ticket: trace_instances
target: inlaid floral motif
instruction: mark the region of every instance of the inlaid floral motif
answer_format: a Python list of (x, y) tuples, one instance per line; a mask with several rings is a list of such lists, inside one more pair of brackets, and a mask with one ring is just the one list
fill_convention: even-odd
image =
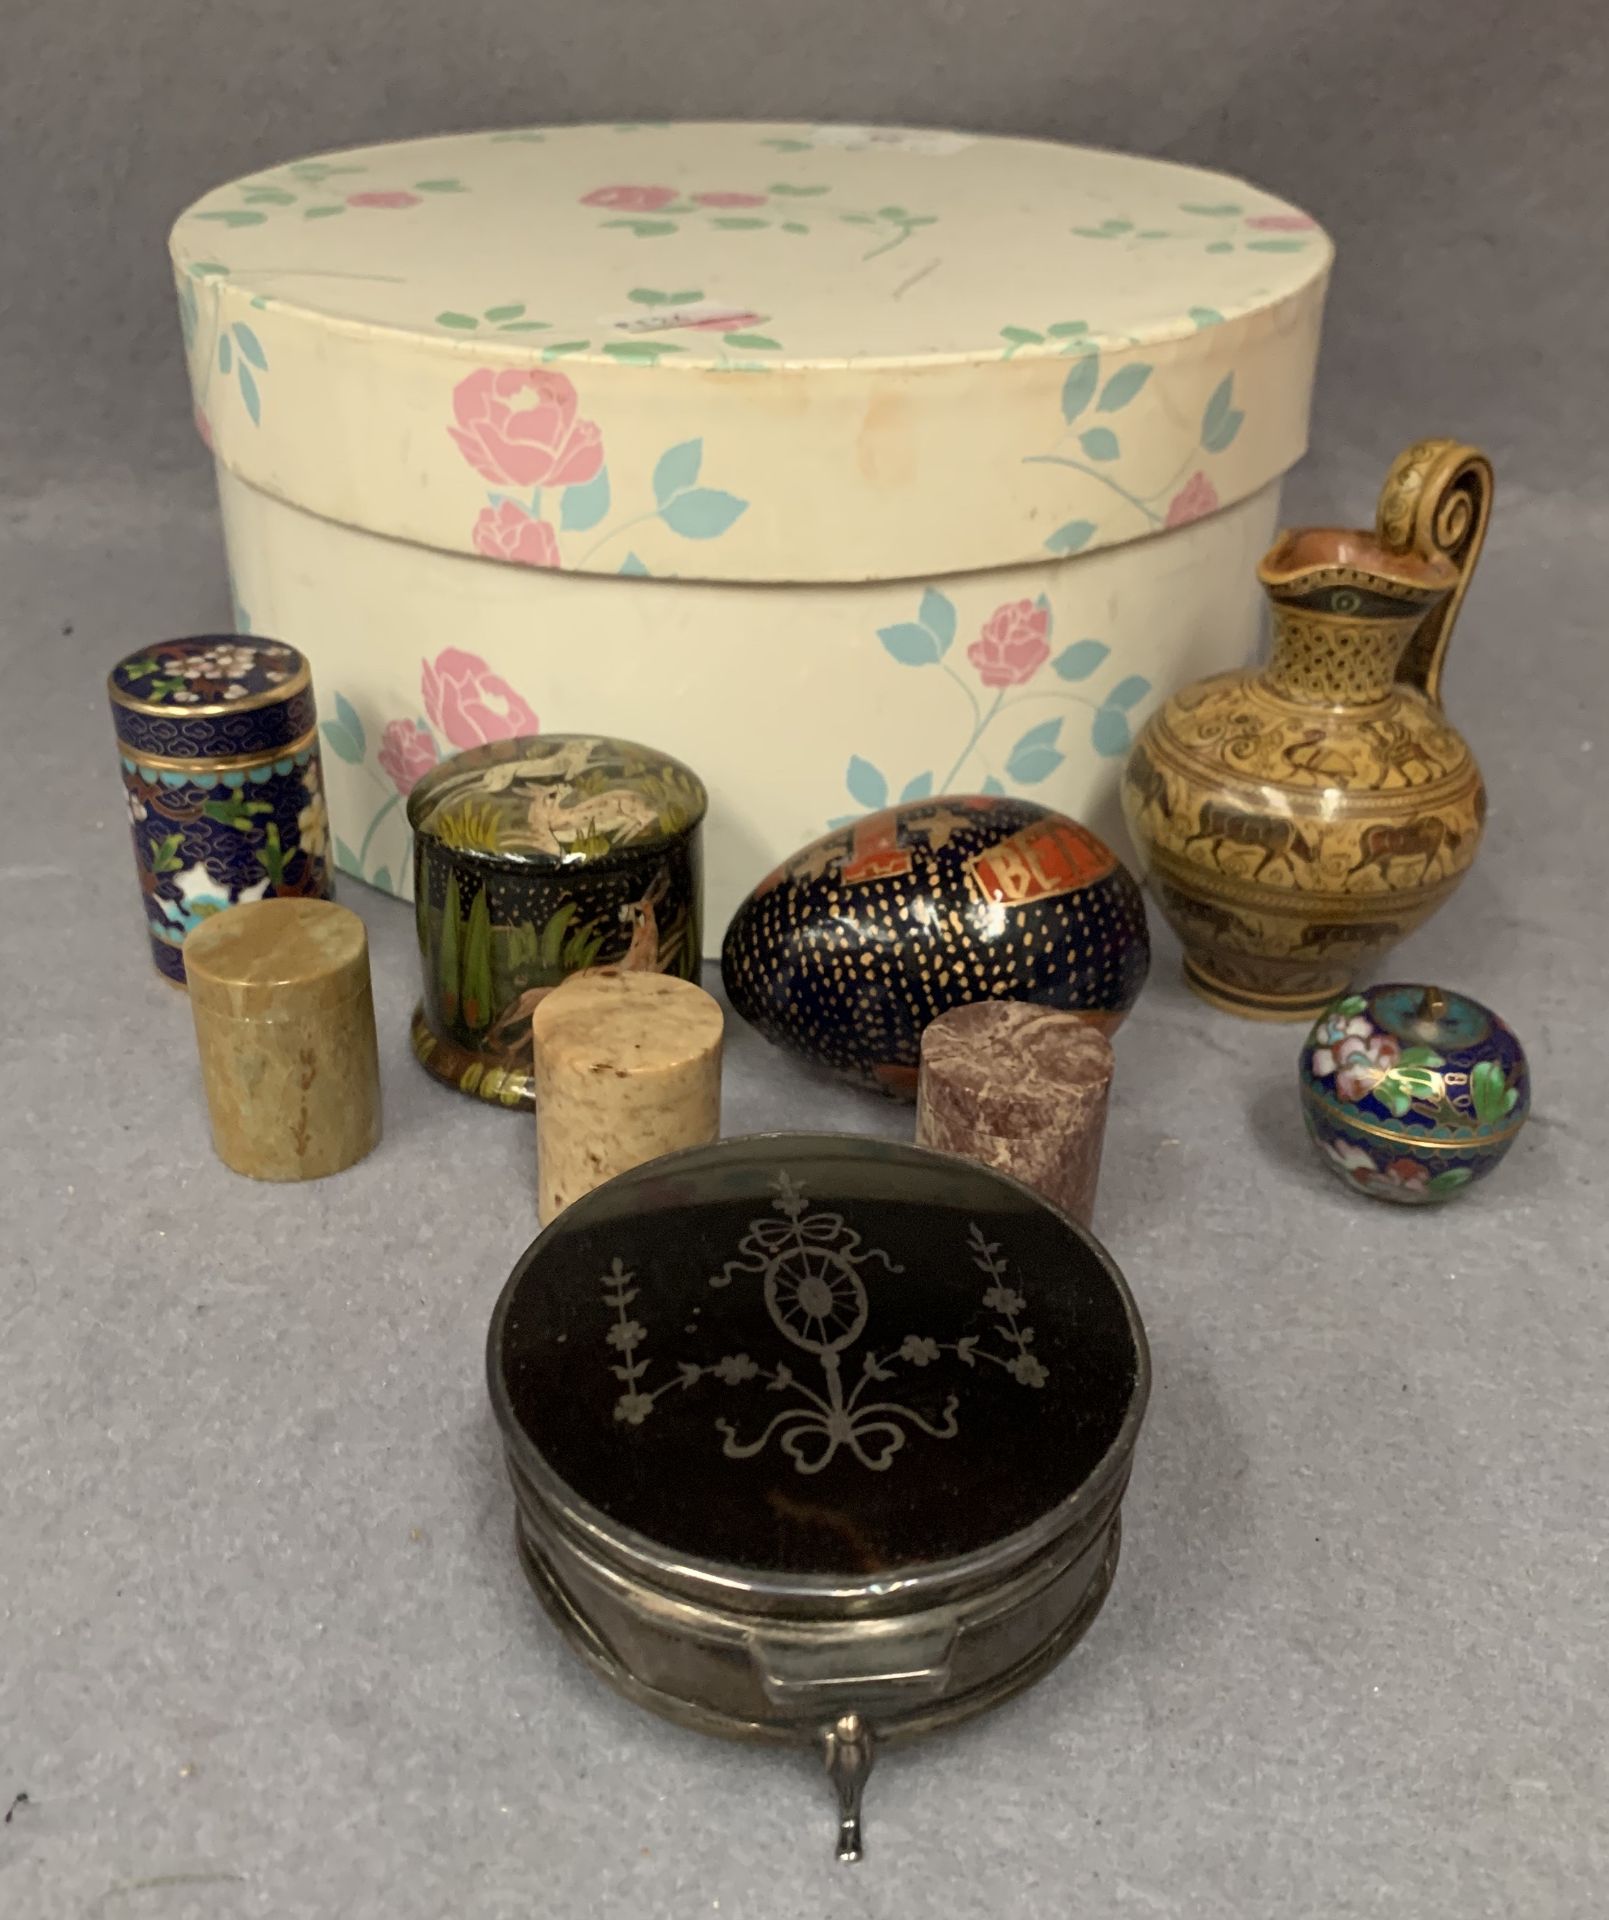
[(866, 1469), (882, 1472), (916, 1433), (944, 1441), (957, 1436), (960, 1393), (949, 1392), (936, 1419), (900, 1399), (871, 1396), (905, 1364), (922, 1370), (949, 1357), (968, 1369), (997, 1365), (1022, 1387), (1043, 1389), (1051, 1371), (1031, 1350), (1035, 1331), (1023, 1322), (1027, 1299), (1007, 1282), (1009, 1267), (1001, 1248), (971, 1224), (967, 1244), (973, 1263), (989, 1282), (980, 1304), (996, 1317), (992, 1328), (947, 1342), (911, 1333), (887, 1351), (864, 1350), (853, 1386), (845, 1381), (847, 1358), (867, 1330), (872, 1304), (864, 1276), (871, 1267), (896, 1275), (904, 1269), (879, 1248), (866, 1248), (841, 1213), (811, 1209), (806, 1193), (783, 1170), (773, 1183), (773, 1213), (751, 1221), (736, 1256), (708, 1281), (717, 1290), (749, 1277), (760, 1282), (771, 1325), (790, 1345), (815, 1359), (821, 1371), (820, 1387), (798, 1377), (784, 1359), (728, 1353), (712, 1363), (686, 1360), (657, 1385), (648, 1385), (653, 1364), (643, 1355), (649, 1329), (628, 1311), (642, 1294), (634, 1274), (617, 1256), (601, 1280), (604, 1303), (616, 1316), (604, 1339), (617, 1356), (610, 1368), (622, 1388), (614, 1409), (617, 1422), (641, 1427), (666, 1392), (688, 1390), (711, 1378), (733, 1388), (759, 1381), (786, 1403), (751, 1437), (743, 1437), (736, 1422), (723, 1416), (714, 1421), (728, 1459), (751, 1459), (775, 1441), (800, 1475), (818, 1474), (844, 1449)]

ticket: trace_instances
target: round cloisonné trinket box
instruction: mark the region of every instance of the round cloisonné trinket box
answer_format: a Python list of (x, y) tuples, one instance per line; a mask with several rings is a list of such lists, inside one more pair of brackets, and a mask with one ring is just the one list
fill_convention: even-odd
[(915, 1098), (921, 1033), (933, 1019), (959, 1005), (996, 996), (1079, 1012), (1108, 1032), (1118, 1027), (1145, 982), (1150, 955), (1145, 909), (1138, 885), (1109, 847), (1077, 822), (1027, 800), (979, 794), (922, 800), (864, 816), (815, 841), (766, 877), (741, 905), (728, 930), (722, 952), (722, 979), (734, 1009), (773, 1041), (828, 1069), (901, 1098)]
[(836, 1135), (743, 1138), (670, 1156), (621, 1175), (575, 1203), (527, 1249), (497, 1303), (488, 1343), (489, 1385), (516, 1496), (518, 1552), (539, 1598), (574, 1650), (630, 1699), (701, 1731), (819, 1746), (840, 1797), (840, 1857), (859, 1856), (859, 1796), (877, 1744), (941, 1726), (989, 1706), (1041, 1676), (1085, 1631), (1103, 1603), (1118, 1561), (1121, 1504), (1150, 1385), (1146, 1339), (1127, 1285), (1097, 1241), (1025, 1187), (995, 1172), (921, 1149)]
[(109, 674), (108, 690), (119, 744), (122, 774), (153, 958), (166, 978), (183, 985), (182, 943), (193, 926), (230, 905), (286, 895), (327, 899), (333, 893), (329, 826), (322, 782), (310, 669), (301, 652), (281, 642), (243, 635), (213, 635), (166, 640), (127, 656)]
[(1480, 1002), (1431, 986), (1391, 983), (1339, 999), (1320, 1017), (1304, 1045), (1298, 1070), (1306, 1127), (1325, 1164), (1356, 1192), (1409, 1205), (1447, 1201), (1493, 1170), (1509, 1151), (1530, 1110), (1530, 1075), (1524, 1049), (1508, 1025)]
[(702, 782), (683, 764), (649, 747), (592, 735), (528, 735), (475, 748), (438, 765), (412, 789), (407, 809), (414, 836), (414, 893), (424, 992), (411, 1024), (414, 1053), (433, 1075), (460, 1090), (508, 1107), (533, 1108), (531, 1016), (546, 994), (568, 976), (599, 966), (697, 979), (701, 944), (701, 825), (708, 802)]

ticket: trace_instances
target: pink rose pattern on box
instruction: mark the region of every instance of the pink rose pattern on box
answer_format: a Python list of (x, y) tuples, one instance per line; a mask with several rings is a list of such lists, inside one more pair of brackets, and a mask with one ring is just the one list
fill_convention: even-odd
[(559, 565), (558, 542), (552, 527), (533, 516), (517, 501), (505, 499), (496, 507), (484, 507), (478, 517), (472, 536), (475, 549), (488, 557), (531, 566), (553, 568)]
[(886, 254), (937, 222), (938, 215), (912, 212), (892, 202), (872, 210), (837, 206), (830, 183), (775, 181), (762, 190), (753, 187), (711, 186), (683, 191), (664, 184), (613, 184), (596, 187), (581, 195), (579, 204), (608, 213), (602, 226), (623, 229), (644, 240), (675, 234), (685, 220), (700, 220), (717, 229), (734, 233), (778, 232), (797, 237), (841, 224), (856, 228), (872, 243), (860, 256), (863, 263)]
[(335, 715), (320, 726), (324, 744), (336, 758), (364, 770), (386, 796), (375, 806), (357, 848), (337, 838), (335, 846), (339, 867), (387, 891), (394, 887), (392, 865), (368, 866), (369, 853), (386, 821), (401, 821), (401, 804), (423, 776), (451, 753), (541, 730), (538, 715), (525, 697), (479, 655), (451, 646), (420, 662), (420, 693), (423, 715), (392, 719), (384, 724), (375, 758), (378, 770), (367, 762), (367, 731), (361, 716), (343, 694), (335, 695)]
[[(1003, 602), (985, 620), (964, 651), (977, 687), (949, 659), (959, 631), (959, 611), (948, 595), (932, 585), (922, 593), (914, 618), (880, 629), (877, 636), (886, 655), (902, 667), (936, 670), (955, 684), (967, 703), (957, 734), (959, 752), (942, 775), (930, 766), (897, 783), (869, 756), (851, 755), (844, 778), (848, 794), (862, 812), (954, 790), (999, 794), (1040, 784), (1064, 762), (1066, 714), (1053, 713), (1029, 726), (1005, 749), (996, 746), (995, 724), (1002, 713), (1030, 706), (1076, 706), (1089, 714), (1090, 743), (1097, 755), (1114, 758), (1127, 752), (1132, 740), (1132, 711), (1152, 690), (1142, 675), (1121, 677), (1097, 700), (1072, 688), (1094, 677), (1110, 658), (1110, 646), (1096, 638), (1081, 638), (1055, 650), (1053, 609), (1047, 596)], [(836, 827), (858, 816), (846, 813), (827, 823)]]
[(1164, 527), (1175, 528), (1187, 524), (1217, 511), (1220, 503), (1217, 491), (1204, 472), (1198, 470), (1171, 500), (1164, 517)]
[(1050, 610), (1047, 602), (1024, 599), (997, 607), (966, 654), (986, 688), (1007, 688), (1023, 685), (1030, 681), (1049, 657)]
[(457, 750), (467, 750), (490, 742), (538, 732), (538, 718), (524, 698), (478, 656), (456, 647), (440, 652), (434, 662), (422, 661), (422, 695), (430, 723)]
[(423, 196), (404, 190), (369, 190), (351, 194), (346, 197), (345, 206), (381, 210), (400, 211), (423, 203)]
[[(562, 371), (547, 369), (479, 368), (462, 377), (453, 389), (447, 434), (470, 467), (493, 486), (469, 530), (472, 549), (490, 559), (542, 569), (586, 568), (597, 553), (632, 528), (656, 521), (681, 539), (704, 541), (726, 533), (747, 509), (748, 502), (725, 490), (702, 485), (703, 441), (697, 438), (669, 447), (655, 463), (648, 480), (653, 503), (597, 535), (579, 551), (566, 556), (560, 536), (593, 532), (610, 515), (614, 497), (599, 425), (584, 414), (576, 384)], [(633, 553), (627, 553), (617, 571), (635, 575), (648, 571)], [(530, 489), (519, 498), (504, 490)], [(556, 514), (546, 507), (556, 496)]]
[(398, 795), (405, 798), (413, 788), (439, 761), (439, 751), (431, 727), (423, 720), (393, 720), (386, 725), (377, 755), (378, 764), (395, 785)]
[(579, 418), (575, 385), (562, 374), (543, 369), (534, 370), (481, 368), (465, 377), (453, 391), (454, 424), (447, 431), (476, 472), (496, 485), (518, 487), (568, 486), (587, 483), (598, 475), (604, 460), (601, 436), (594, 422)]

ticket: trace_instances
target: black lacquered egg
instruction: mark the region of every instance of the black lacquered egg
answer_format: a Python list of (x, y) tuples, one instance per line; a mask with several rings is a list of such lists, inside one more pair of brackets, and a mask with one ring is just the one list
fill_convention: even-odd
[(1077, 822), (1022, 799), (950, 795), (873, 813), (815, 841), (765, 878), (738, 909), (722, 944), (722, 978), (733, 1009), (774, 1042), (854, 1080), (906, 1098), (914, 1094), (921, 1033), (929, 1022), (957, 1005), (997, 996), (1085, 1013), (1109, 1032), (1119, 1025), (1144, 984), (1151, 954), (1140, 887), (1109, 847)]

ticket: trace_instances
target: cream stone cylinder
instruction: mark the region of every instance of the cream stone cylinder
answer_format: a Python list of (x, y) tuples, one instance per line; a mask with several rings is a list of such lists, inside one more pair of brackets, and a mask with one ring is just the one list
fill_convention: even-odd
[(375, 1148), (381, 1133), (377, 1046), (365, 925), (356, 915), (332, 902), (305, 898), (278, 898), (234, 906), (201, 922), (187, 937), (183, 952), (215, 1151), (233, 1171), (264, 1181), (295, 1181), (322, 1177), (350, 1166)]
[(567, 979), (538, 1005), (532, 1021), (538, 1152), (538, 1206), (543, 1223), (551, 1222), (567, 1205), (618, 1173), (675, 1150), (713, 1142), (719, 1135), (722, 1011), (714, 999), (695, 983), (660, 974), (597, 969)]

